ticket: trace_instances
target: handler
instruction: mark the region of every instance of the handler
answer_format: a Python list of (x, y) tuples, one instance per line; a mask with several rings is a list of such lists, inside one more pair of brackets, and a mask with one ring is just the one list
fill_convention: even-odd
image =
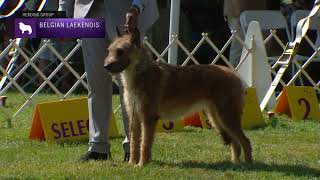
[[(145, 33), (158, 18), (159, 16), (156, 0), (98, 0), (75, 0), (74, 4), (69, 0), (59, 0), (59, 11), (65, 11), (68, 13), (74, 5), (74, 18), (104, 18), (105, 20), (106, 33), (105, 38), (82, 38), (82, 47), (85, 70), (87, 74), (88, 88), (89, 125), (89, 147), (88, 152), (79, 159), (83, 161), (94, 160), (107, 160), (110, 156), (110, 145), (108, 137), (108, 133), (112, 111), (112, 78), (104, 68), (104, 60), (107, 54), (107, 48), (111, 40), (117, 36), (116, 27), (123, 31), (125, 30), (129, 32), (137, 26), (141, 33), (141, 37), (144, 37)], [(122, 113), (125, 135), (127, 136), (123, 142), (123, 146), (125, 153), (125, 161), (127, 161), (129, 157), (128, 120), (125, 110), (125, 108), (122, 108)], [(121, 94), (120, 98), (122, 106), (123, 107), (123, 100)], [(120, 86), (120, 95), (123, 91), (121, 85)]]

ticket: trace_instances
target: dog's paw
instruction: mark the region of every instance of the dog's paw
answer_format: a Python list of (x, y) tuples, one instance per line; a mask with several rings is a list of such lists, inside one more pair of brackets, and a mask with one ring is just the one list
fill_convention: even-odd
[(132, 165), (133, 165), (137, 164), (133, 162), (134, 161), (129, 160), (128, 163)]
[(246, 163), (251, 164), (253, 163), (253, 159), (251, 155), (247, 156), (244, 157)]
[(136, 164), (140, 167), (144, 166), (145, 165), (151, 161), (149, 160), (140, 160), (138, 164)]
[(253, 164), (253, 159), (249, 159), (245, 160), (245, 163), (249, 164)]
[(138, 161), (135, 161), (131, 159), (128, 161), (129, 164), (134, 165), (138, 164)]
[(140, 162), (135, 166), (139, 167), (143, 167), (146, 163), (142, 162)]
[(238, 158), (232, 158), (231, 160), (233, 164), (239, 164), (240, 163), (240, 159)]

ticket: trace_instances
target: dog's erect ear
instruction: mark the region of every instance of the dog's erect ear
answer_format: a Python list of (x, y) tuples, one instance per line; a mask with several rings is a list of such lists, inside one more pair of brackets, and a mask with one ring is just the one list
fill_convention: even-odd
[(117, 37), (121, 37), (122, 35), (118, 27), (116, 27)]
[(131, 34), (131, 43), (137, 45), (135, 46), (140, 46), (141, 42), (140, 37), (140, 32), (136, 27), (135, 29)]

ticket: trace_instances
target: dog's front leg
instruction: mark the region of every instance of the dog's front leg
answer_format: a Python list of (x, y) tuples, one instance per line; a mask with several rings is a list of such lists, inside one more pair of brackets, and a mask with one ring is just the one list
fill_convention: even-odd
[(151, 153), (152, 145), (154, 140), (156, 125), (159, 117), (156, 115), (145, 115), (143, 119), (142, 120), (142, 136), (140, 160), (138, 165), (141, 166), (142, 166), (151, 160)]
[(130, 116), (130, 130), (129, 128), (130, 134), (130, 154), (129, 163), (132, 164), (137, 164), (139, 163), (140, 155), (141, 134), (141, 122), (138, 117), (136, 113), (133, 113), (131, 118)]

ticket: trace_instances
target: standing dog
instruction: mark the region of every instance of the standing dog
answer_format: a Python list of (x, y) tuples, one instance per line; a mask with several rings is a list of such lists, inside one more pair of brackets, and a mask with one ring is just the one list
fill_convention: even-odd
[(221, 135), (225, 143), (231, 146), (232, 162), (238, 163), (241, 152), (241, 147), (244, 153), (244, 158), (246, 162), (252, 162), (252, 151), (250, 142), (243, 132), (241, 125), (241, 117), (244, 104), (244, 88), (240, 79), (237, 75), (228, 68), (216, 65), (196, 65), (183, 67), (175, 66), (164, 63), (154, 61), (148, 51), (140, 42), (139, 32), (136, 33), (123, 35), (114, 40), (110, 45), (108, 49), (109, 53), (105, 61), (105, 68), (113, 74), (120, 74), (123, 82), (125, 103), (130, 123), (130, 156), (129, 163), (141, 166), (151, 160), (151, 150), (154, 139), (155, 131), (157, 122), (160, 117), (166, 119), (175, 119), (195, 112), (204, 111), (214, 127)]

